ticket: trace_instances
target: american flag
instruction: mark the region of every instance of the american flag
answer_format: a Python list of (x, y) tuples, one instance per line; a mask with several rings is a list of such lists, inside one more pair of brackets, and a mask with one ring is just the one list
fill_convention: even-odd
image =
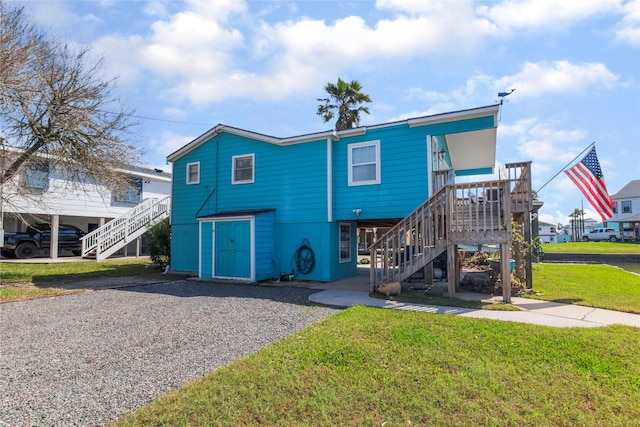
[(609, 195), (605, 185), (604, 179), (596, 153), (594, 146), (583, 159), (571, 168), (565, 171), (569, 178), (573, 181), (596, 211), (600, 214), (603, 220), (607, 220), (613, 216), (612, 208), (614, 203)]

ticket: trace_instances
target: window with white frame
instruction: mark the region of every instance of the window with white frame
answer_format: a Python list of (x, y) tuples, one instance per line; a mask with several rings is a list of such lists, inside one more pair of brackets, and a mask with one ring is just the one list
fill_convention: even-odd
[(194, 162), (186, 164), (186, 184), (188, 185), (195, 184), (199, 184), (200, 180), (200, 162)]
[(50, 163), (46, 160), (33, 162), (25, 171), (25, 186), (32, 189), (41, 190), (47, 190), (49, 186)]
[(255, 174), (254, 173), (254, 165), (255, 156), (256, 155), (252, 154), (245, 155), (233, 156), (232, 161), (232, 184), (236, 184), (253, 183)]
[(625, 201), (621, 201), (621, 208), (622, 212), (620, 213), (627, 214), (632, 213), (632, 209), (631, 200), (627, 200)]
[(351, 144), (348, 147), (348, 163), (349, 167), (348, 174), (348, 185), (351, 186), (377, 184), (381, 183), (380, 174), (380, 140)]
[(347, 262), (351, 261), (351, 223), (339, 223), (339, 239), (340, 249), (339, 247), (340, 255), (339, 262)]
[(141, 202), (142, 190), (142, 179), (138, 177), (129, 177), (127, 189), (120, 193), (117, 193), (113, 195), (114, 202), (129, 203), (137, 204)]

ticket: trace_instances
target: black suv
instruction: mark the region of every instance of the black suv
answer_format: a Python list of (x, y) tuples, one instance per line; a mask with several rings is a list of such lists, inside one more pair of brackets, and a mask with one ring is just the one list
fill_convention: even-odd
[[(5, 233), (4, 242), (2, 249), (2, 255), (7, 257), (30, 258), (36, 255), (38, 249), (50, 249), (51, 239), (51, 228), (49, 224), (38, 224), (29, 227), (25, 233)], [(58, 236), (58, 248), (70, 250), (76, 256), (81, 254), (82, 248), (82, 243), (80, 238), (86, 234), (77, 227), (70, 225), (60, 225)]]

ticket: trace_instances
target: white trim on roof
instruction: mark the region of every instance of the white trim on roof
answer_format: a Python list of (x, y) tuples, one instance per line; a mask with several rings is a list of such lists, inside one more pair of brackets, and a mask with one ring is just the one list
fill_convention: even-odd
[(287, 145), (321, 140), (326, 139), (339, 140), (339, 138), (366, 134), (368, 129), (375, 129), (399, 125), (404, 123), (411, 127), (421, 126), (446, 122), (462, 118), (471, 118), (485, 116), (489, 113), (494, 115), (494, 127), (497, 127), (497, 116), (499, 109), (499, 104), (489, 106), (470, 109), (403, 120), (366, 127), (361, 127), (339, 131), (333, 130), (284, 138), (280, 138), (219, 124), (179, 149), (167, 156), (166, 161), (172, 162), (208, 141), (212, 138), (222, 133), (228, 133), (268, 143), (279, 145)]
[[(416, 118), (407, 120), (408, 127), (414, 127), (434, 124), (448, 122), (454, 119), (464, 117), (468, 119), (476, 117), (486, 116), (489, 113), (493, 114), (496, 119), (499, 109), (499, 105), (497, 104), (491, 106), (446, 113)], [(497, 127), (496, 121), (493, 125)]]

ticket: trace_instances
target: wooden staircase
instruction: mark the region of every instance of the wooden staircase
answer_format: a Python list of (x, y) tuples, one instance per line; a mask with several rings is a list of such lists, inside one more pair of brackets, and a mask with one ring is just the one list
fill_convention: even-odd
[[(512, 240), (511, 217), (528, 220), (532, 207), (530, 171), (530, 162), (506, 164), (499, 180), (491, 181), (444, 185), (435, 194), (370, 246), (371, 263), (370, 278), (370, 292), (374, 291), (383, 282), (404, 281), (436, 259), (440, 255), (447, 251), (449, 297), (453, 297), (459, 276), (456, 254), (458, 244), (500, 244), (501, 259), (510, 260), (510, 245)], [(510, 280), (509, 261), (501, 263), (501, 273), (505, 302), (510, 302)]]
[(98, 261), (102, 261), (106, 259), (135, 239), (145, 233), (148, 229), (168, 216), (170, 211), (171, 201), (171, 197), (167, 197), (160, 199), (154, 198), (146, 200), (121, 216), (112, 220), (101, 227), (87, 234), (81, 238), (82, 242), (82, 257), (94, 257)]

